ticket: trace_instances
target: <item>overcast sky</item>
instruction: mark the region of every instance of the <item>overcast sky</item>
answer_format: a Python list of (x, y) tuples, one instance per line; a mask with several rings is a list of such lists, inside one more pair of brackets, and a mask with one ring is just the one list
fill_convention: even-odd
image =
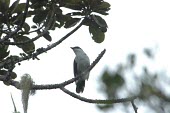
[[(146, 47), (157, 48), (156, 56), (154, 64), (156, 69), (160, 68), (169, 70), (170, 65), (168, 61), (170, 57), (170, 55), (167, 50), (170, 46), (169, 44), (170, 30), (170, 0), (105, 0), (111, 4), (111, 10), (109, 11), (109, 15), (103, 18), (107, 21), (109, 28), (106, 34), (105, 41), (100, 44), (95, 43), (91, 38), (87, 27), (83, 27), (66, 40), (61, 44), (55, 48), (48, 52), (39, 56), (40, 61), (25, 61), (21, 63), (21, 66), (16, 66), (15, 71), (18, 75), (17, 80), (20, 80), (20, 76), (26, 73), (30, 74), (36, 84), (45, 84), (60, 83), (73, 77), (73, 61), (75, 56), (73, 52), (69, 47), (76, 46), (80, 46), (88, 55), (91, 61), (92, 62), (103, 49), (106, 48), (106, 53), (104, 56), (94, 69), (91, 71), (89, 80), (86, 85), (84, 92), (80, 95), (87, 98), (100, 99), (105, 99), (104, 95), (99, 91), (99, 78), (102, 71), (107, 68), (111, 70), (120, 62), (125, 61), (128, 53), (133, 52), (138, 54), (142, 54), (142, 50)], [(99, 111), (94, 104), (90, 104), (80, 101), (69, 96), (61, 91), (57, 89), (58, 90), (37, 91), (36, 95), (30, 97), (28, 109), (28, 113), (53, 113), (60, 112), (64, 113), (69, 112), (80, 113), (98, 113)], [(22, 113), (21, 95), (20, 91), (16, 89), (11, 86), (7, 87), (2, 83), (0, 83), (0, 87), (1, 91), (0, 96), (0, 100), (1, 112), (6, 113), (10, 113), (13, 111), (13, 107), (10, 96), (10, 92), (12, 93), (17, 106), (18, 110)], [(60, 39), (65, 33), (70, 31), (71, 29), (66, 30), (60, 29), (51, 34), (54, 42)], [(49, 42), (42, 38), (40, 42), (36, 42), (38, 48), (39, 47), (50, 44)], [(71, 91), (75, 92), (75, 84), (72, 84), (66, 87)], [(139, 106), (138, 113), (143, 113), (143, 108)], [(11, 54), (17, 52), (13, 51)], [(114, 113), (120, 113), (119, 111)], [(15, 50), (17, 49), (15, 48), (12, 49)]]

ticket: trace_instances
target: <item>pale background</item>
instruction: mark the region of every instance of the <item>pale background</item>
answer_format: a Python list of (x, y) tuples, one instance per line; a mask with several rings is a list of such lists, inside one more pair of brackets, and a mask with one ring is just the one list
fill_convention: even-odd
[[(105, 0), (111, 4), (111, 9), (108, 16), (103, 17), (107, 22), (109, 27), (104, 42), (100, 44), (95, 43), (91, 38), (87, 27), (83, 27), (62, 43), (60, 45), (48, 52), (39, 56), (40, 61), (25, 61), (21, 63), (21, 66), (16, 66), (15, 71), (18, 75), (17, 80), (20, 80), (20, 76), (26, 73), (30, 74), (34, 80), (36, 84), (47, 84), (60, 83), (73, 77), (73, 60), (75, 56), (73, 52), (69, 47), (76, 46), (80, 46), (88, 55), (91, 61), (92, 62), (103, 49), (106, 48), (106, 53), (104, 56), (94, 69), (91, 71), (89, 80), (86, 84), (85, 91), (80, 95), (87, 98), (98, 99), (105, 99), (105, 96), (99, 90), (99, 79), (101, 74), (103, 70), (107, 68), (110, 70), (114, 69), (117, 64), (126, 60), (127, 54), (133, 52), (138, 54), (141, 59), (143, 58), (142, 54), (143, 48), (150, 47), (156, 49), (156, 62), (153, 62), (154, 69), (164, 69), (169, 70), (170, 65), (168, 61), (169, 61), (170, 55), (168, 50), (170, 46), (169, 44), (170, 30), (170, 0)], [(37, 91), (36, 95), (30, 97), (28, 109), (28, 113), (53, 113), (60, 112), (64, 113), (69, 112), (80, 113), (97, 113), (102, 112), (97, 109), (95, 104), (89, 104), (73, 98), (64, 93), (58, 89), (54, 90), (49, 90)], [(13, 95), (16, 105), (18, 111), (23, 112), (22, 108), (21, 99), (21, 92), (15, 88), (11, 86), (7, 87), (1, 81), (0, 86), (1, 91), (0, 96), (0, 104), (2, 113), (10, 113), (13, 111), (13, 107), (10, 96), (10, 92)], [(72, 29), (65, 30), (63, 29), (59, 29), (52, 33), (51, 34), (54, 42), (61, 38), (66, 33)], [(45, 45), (45, 47), (49, 44), (51, 44), (41, 37), (40, 42), (36, 42), (36, 47), (40, 47)], [(68, 89), (75, 92), (75, 84), (70, 84), (72, 85), (67, 86)], [(143, 106), (139, 106), (138, 113), (144, 113), (145, 110)], [(10, 54), (16, 54), (16, 52), (22, 52), (14, 47)], [(119, 109), (114, 113), (120, 113), (121, 109)], [(141, 60), (141, 64), (144, 62)], [(130, 109), (134, 112), (132, 108)]]

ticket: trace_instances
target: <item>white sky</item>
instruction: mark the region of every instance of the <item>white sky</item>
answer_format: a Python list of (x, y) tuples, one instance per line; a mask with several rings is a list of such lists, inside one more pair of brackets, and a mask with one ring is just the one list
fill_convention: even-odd
[[(73, 69), (72, 64), (75, 56), (73, 52), (69, 47), (76, 46), (80, 46), (89, 56), (92, 62), (95, 58), (105, 47), (107, 51), (104, 56), (98, 64), (91, 72), (89, 80), (86, 84), (85, 91), (81, 95), (87, 98), (100, 99), (105, 99), (104, 95), (98, 90), (99, 78), (101, 73), (105, 68), (114, 69), (117, 63), (125, 61), (126, 57), (129, 52), (134, 52), (138, 54), (142, 54), (143, 47), (149, 47), (154, 48), (158, 47), (156, 57), (155, 68), (165, 68), (169, 70), (170, 65), (168, 61), (170, 57), (170, 54), (168, 53), (170, 32), (170, 0), (105, 0), (111, 4), (111, 9), (108, 16), (104, 17), (108, 24), (109, 28), (106, 34), (106, 37), (104, 42), (100, 44), (95, 43), (91, 38), (88, 31), (88, 27), (83, 27), (66, 40), (61, 44), (54, 49), (45, 54), (39, 56), (40, 61), (26, 61), (21, 63), (21, 66), (16, 67), (15, 71), (18, 75), (17, 80), (20, 80), (20, 76), (26, 73), (30, 74), (34, 80), (36, 84), (45, 84), (60, 83), (73, 77)], [(87, 113), (89, 112), (94, 113), (98, 113), (99, 111), (94, 104), (90, 104), (80, 101), (69, 96), (61, 91), (57, 89), (58, 90), (38, 91), (34, 97), (30, 97), (28, 109), (28, 113), (34, 113), (38, 112), (43, 113), (69, 112), (80, 113)], [(20, 91), (11, 86), (7, 87), (2, 83), (0, 83), (1, 90), (0, 99), (1, 112), (6, 113), (10, 113), (13, 111), (13, 107), (10, 96), (10, 92), (12, 93), (17, 107), (20, 112), (22, 112), (21, 95)], [(53, 43), (59, 39), (72, 29), (66, 31), (62, 30), (57, 30), (51, 34), (53, 38)], [(41, 46), (50, 44), (46, 40), (42, 38), (37, 44), (36, 46), (40, 45)], [(70, 86), (67, 86), (68, 89), (75, 92), (75, 84), (71, 84)], [(143, 113), (143, 107), (140, 107), (138, 113)], [(15, 51), (10, 53), (15, 53), (16, 51), (14, 47)], [(143, 63), (141, 60), (141, 64)]]

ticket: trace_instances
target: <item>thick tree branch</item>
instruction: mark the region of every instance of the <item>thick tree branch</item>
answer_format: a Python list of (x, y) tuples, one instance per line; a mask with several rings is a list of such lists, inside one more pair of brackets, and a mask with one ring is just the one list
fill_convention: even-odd
[[(10, 80), (9, 79), (8, 84), (13, 86), (17, 88), (18, 89), (20, 89), (20, 85), (18, 81)], [(0, 75), (0, 81), (6, 81), (6, 76), (2, 75)]]
[(62, 91), (71, 96), (82, 101), (90, 103), (101, 104), (111, 104), (116, 103), (129, 102), (137, 98), (139, 96), (134, 96), (126, 98), (116, 99), (101, 100), (95, 99), (88, 99), (80, 96), (72, 92), (71, 92), (65, 88), (63, 87), (59, 89), (63, 90)]
[(71, 79), (59, 84), (49, 85), (43, 86), (45, 85), (37, 85), (33, 86), (34, 91), (35, 90), (40, 89), (42, 90), (43, 89), (54, 89), (63, 87), (70, 84), (74, 82), (80, 78), (85, 74), (93, 69), (96, 64), (98, 63), (105, 53), (106, 50), (104, 49), (93, 62), (90, 66), (91, 67), (87, 68), (87, 70), (81, 74), (81, 75)]

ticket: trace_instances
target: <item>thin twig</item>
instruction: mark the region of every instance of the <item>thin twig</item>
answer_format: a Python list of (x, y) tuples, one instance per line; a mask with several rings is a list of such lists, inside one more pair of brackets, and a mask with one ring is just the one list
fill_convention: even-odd
[(15, 113), (17, 113), (17, 111), (15, 103), (13, 99), (13, 97), (11, 93), (11, 98), (14, 108)]
[(131, 100), (131, 103), (135, 112), (136, 113), (137, 113), (138, 108), (136, 106), (134, 103), (134, 100)]

